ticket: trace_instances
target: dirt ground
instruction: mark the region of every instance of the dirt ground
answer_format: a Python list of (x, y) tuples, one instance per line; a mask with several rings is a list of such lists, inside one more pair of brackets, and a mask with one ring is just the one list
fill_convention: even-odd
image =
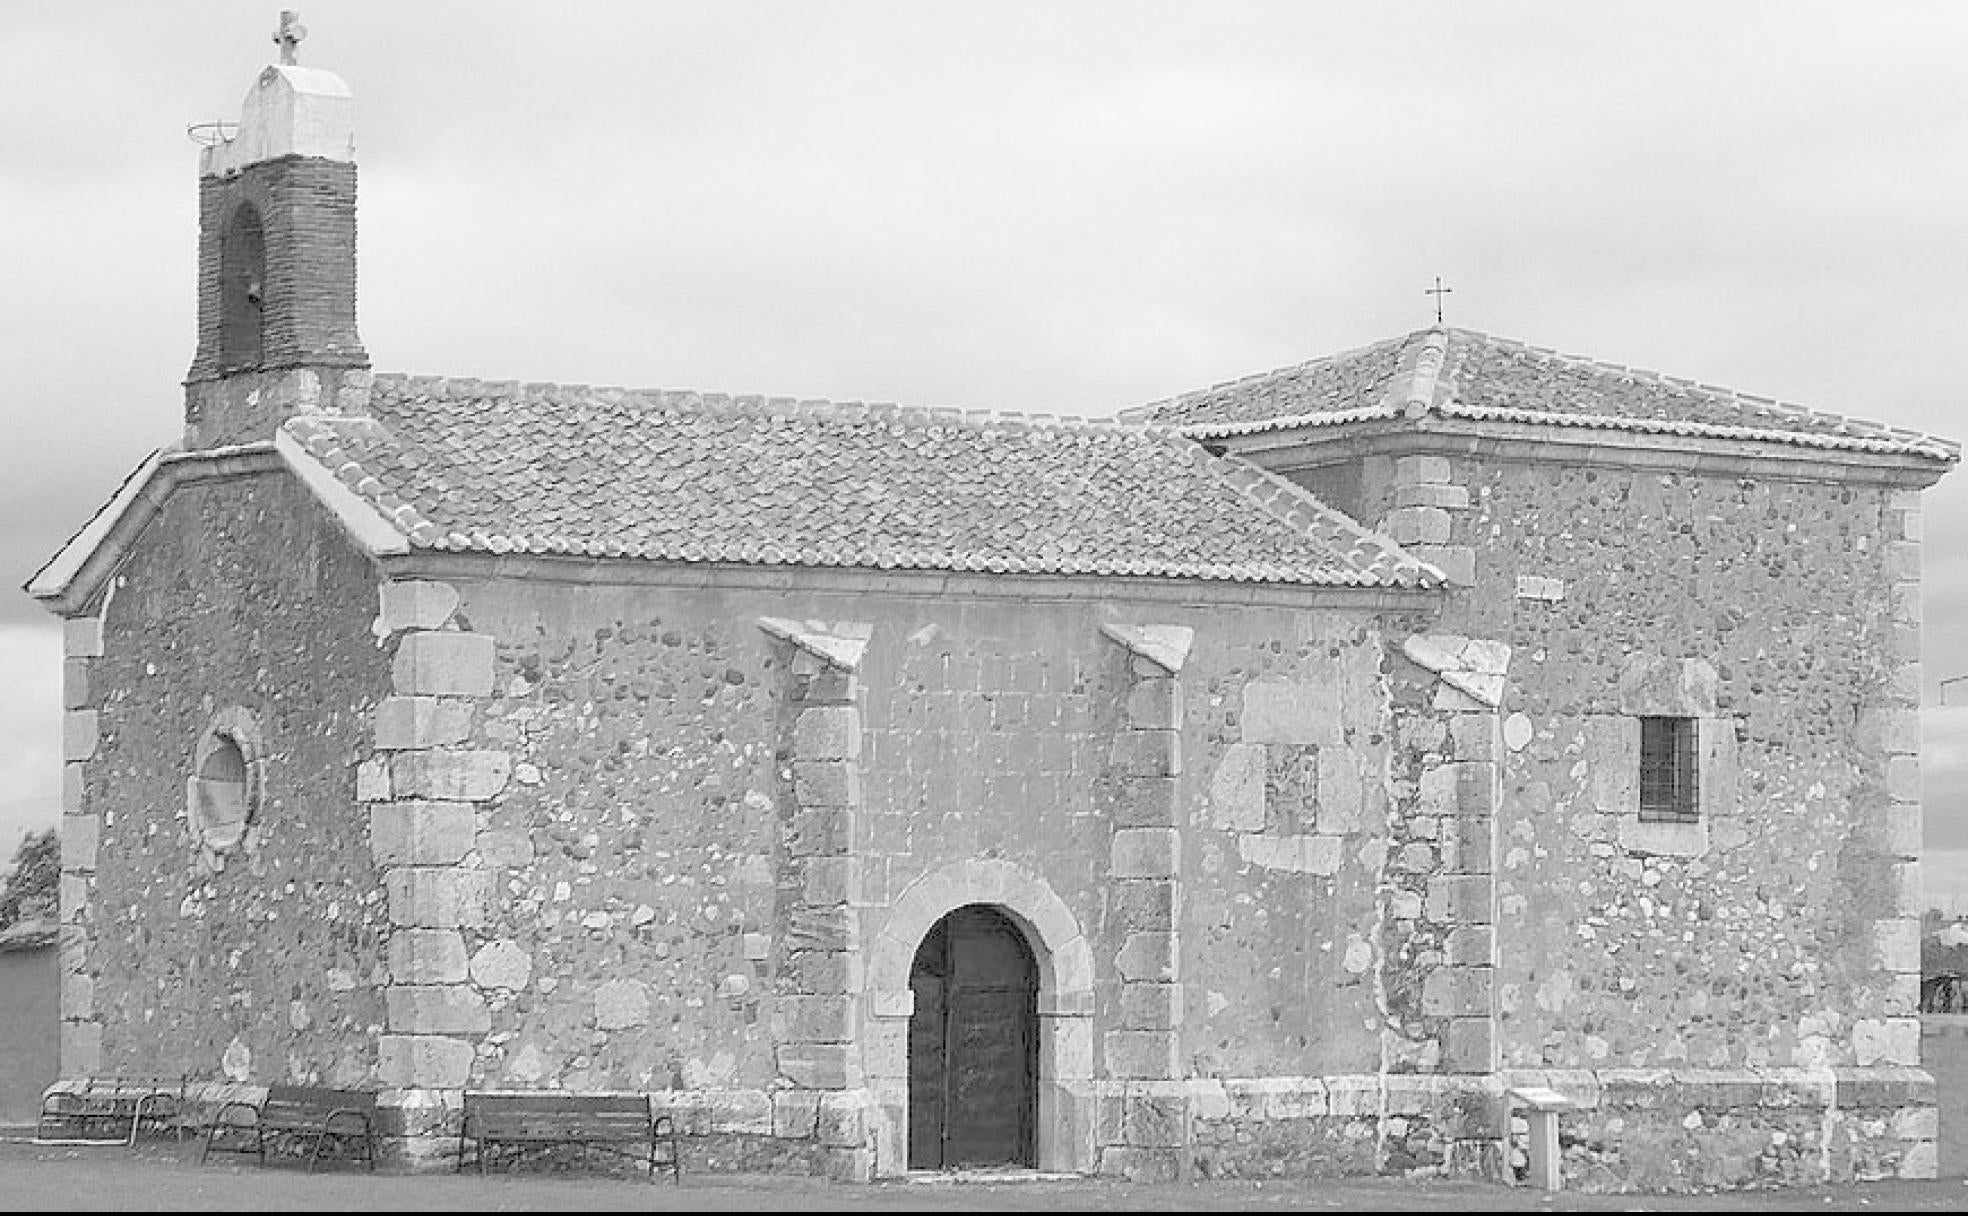
[(303, 1166), (229, 1161), (199, 1164), (197, 1142), (145, 1141), (136, 1146), (37, 1146), (17, 1136), (0, 1138), (0, 1211), (479, 1211), (1275, 1211), (1968, 1211), (1968, 1178), (1802, 1190), (1670, 1196), (1552, 1194), (1477, 1182), (1410, 1182), (1382, 1179), (1197, 1183), (1155, 1187), (1079, 1178), (1061, 1179), (979, 1174), (953, 1179), (946, 1175), (857, 1186), (778, 1176), (685, 1176), (680, 1183), (525, 1171), (499, 1176), (398, 1173), (337, 1164), (310, 1175)]

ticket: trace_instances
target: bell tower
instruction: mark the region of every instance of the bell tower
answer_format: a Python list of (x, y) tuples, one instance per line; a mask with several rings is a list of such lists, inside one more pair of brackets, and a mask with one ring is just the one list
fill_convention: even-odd
[(267, 440), (284, 419), (298, 413), (366, 413), (369, 362), (356, 329), (356, 171), (353, 133), (354, 101), (344, 81), (330, 72), (298, 66), (297, 47), (305, 32), (294, 12), (284, 12), (275, 36), (280, 62), (265, 67), (243, 101), (239, 123), (208, 126), (200, 168), (198, 349), (186, 378), (186, 448), (208, 448)]

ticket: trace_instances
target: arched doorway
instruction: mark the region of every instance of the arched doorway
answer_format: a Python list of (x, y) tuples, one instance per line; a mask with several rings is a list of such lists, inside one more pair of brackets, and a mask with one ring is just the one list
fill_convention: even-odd
[(1021, 930), (1001, 912), (981, 904), (953, 910), (930, 929), (916, 952), (910, 974), (914, 1003), (908, 1038), (909, 1168), (937, 1169), (993, 1165), (1034, 1166), (1039, 1046), (1037, 1009), (1038, 967)]

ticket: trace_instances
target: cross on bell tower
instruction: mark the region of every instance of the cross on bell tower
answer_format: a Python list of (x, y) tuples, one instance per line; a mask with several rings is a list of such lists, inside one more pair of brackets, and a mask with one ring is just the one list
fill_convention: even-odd
[(273, 41), (279, 46), (280, 62), (284, 65), (297, 65), (298, 44), (306, 37), (307, 31), (300, 22), (298, 12), (294, 11), (282, 11), (279, 27), (272, 37)]

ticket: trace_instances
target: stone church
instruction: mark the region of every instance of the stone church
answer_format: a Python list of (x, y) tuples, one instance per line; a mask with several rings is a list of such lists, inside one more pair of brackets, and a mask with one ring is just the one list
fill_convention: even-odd
[(686, 1162), (868, 1179), (978, 1165), (1156, 1179), (1363, 1173), (1508, 1177), (1518, 1088), (1560, 1091), (1567, 1184), (1603, 1190), (1782, 1185), (1935, 1173), (1935, 1092), (1918, 1056), (1920, 493), (1958, 462), (1956, 443), (1443, 326), (1153, 402), (1109, 420), (375, 373), (357, 332), (354, 101), (341, 79), (286, 56), (251, 84), (236, 131), (201, 152), (197, 348), (186, 379), (183, 443), (150, 456), (26, 586), (65, 625), (61, 1061), (63, 1076), (184, 1070), (214, 1095), (290, 1081), (380, 1090), (398, 1161), (445, 1167), (466, 1089), (647, 1093), (687, 1131)]

